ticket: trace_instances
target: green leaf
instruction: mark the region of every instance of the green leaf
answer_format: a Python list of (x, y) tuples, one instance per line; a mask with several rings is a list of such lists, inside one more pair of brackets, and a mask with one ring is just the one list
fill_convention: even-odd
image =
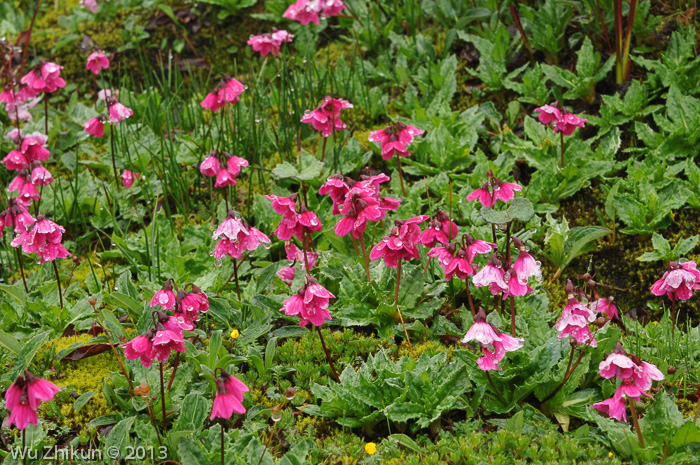
[(21, 304), (24, 304), (26, 301), (26, 295), (23, 289), (17, 286), (13, 286), (1, 284), (0, 289), (1, 290), (12, 297), (16, 300)]
[[(110, 431), (109, 435), (105, 441), (104, 449), (109, 450), (115, 447), (120, 451), (120, 456), (126, 456), (127, 451), (125, 447), (130, 444), (129, 434), (132, 426), (137, 417), (133, 416), (122, 420), (114, 426), (114, 428)], [(108, 457), (111, 455), (104, 455)]]
[(50, 330), (35, 335), (22, 345), (22, 347), (18, 354), (18, 362), (13, 372), (17, 374), (13, 378), (13, 379), (25, 369), (29, 367), (37, 352), (48, 340), (52, 331)]
[(668, 255), (671, 251), (671, 248), (668, 240), (667, 240), (657, 233), (653, 233), (652, 238), (652, 244), (653, 248), (664, 256)]
[(480, 214), (485, 221), (492, 224), (505, 224), (517, 219), (525, 223), (531, 219), (534, 214), (534, 208), (532, 203), (529, 199), (522, 197), (517, 197), (506, 211), (495, 210), (488, 207), (482, 207)]
[(695, 443), (700, 443), (700, 428), (689, 420), (688, 420), (678, 429), (671, 440), (671, 446), (673, 449), (677, 449), (685, 445)]
[(286, 161), (279, 164), (272, 170), (272, 174), (276, 176), (281, 179), (293, 177), (298, 178), (299, 176), (299, 172), (295, 166)]
[(661, 449), (674, 435), (675, 431), (683, 425), (684, 421), (683, 417), (675, 403), (669, 395), (662, 391), (655, 396), (651, 405), (647, 410), (647, 414), (640, 421), (640, 425), (644, 438), (653, 445)]
[(181, 438), (177, 443), (178, 454), (182, 465), (201, 465), (210, 463), (202, 447), (188, 438)]
[(1, 330), (0, 331), (0, 345), (6, 349), (16, 354), (20, 353), (21, 347), (18, 341), (12, 336), (8, 334)]
[(198, 393), (189, 393), (183, 400), (180, 415), (173, 426), (173, 431), (198, 431), (203, 425), (211, 410), (211, 404), (205, 397)]
[(677, 258), (680, 258), (690, 253), (696, 246), (700, 236), (696, 235), (691, 237), (683, 239), (674, 247), (673, 251)]
[(524, 426), (524, 412), (525, 411), (521, 410), (509, 419), (504, 429), (509, 432), (516, 433), (520, 433)]
[(107, 302), (115, 306), (126, 310), (130, 313), (134, 315), (139, 315), (143, 312), (143, 307), (134, 299), (128, 295), (118, 292), (113, 292), (106, 297)]
[(302, 152), (301, 159), (301, 171), (297, 177), (300, 181), (310, 181), (314, 179), (318, 178), (322, 171), (325, 164), (312, 155), (306, 152)]
[(209, 346), (209, 367), (212, 368), (216, 365), (216, 361), (218, 357), (218, 353), (222, 343), (222, 331), (217, 329), (211, 336)]
[(88, 391), (84, 393), (79, 397), (79, 398), (75, 400), (73, 407), (74, 412), (78, 413), (77, 412), (97, 393), (93, 391)]
[(423, 450), (415, 441), (408, 436), (404, 434), (393, 434), (389, 436), (389, 439), (395, 439), (398, 444), (416, 453), (421, 454)]
[(605, 205), (605, 211), (607, 215), (611, 220), (614, 225), (615, 221), (616, 213), (615, 209), (614, 200), (619, 190), (620, 185), (622, 181), (620, 179), (610, 190), (606, 198)]

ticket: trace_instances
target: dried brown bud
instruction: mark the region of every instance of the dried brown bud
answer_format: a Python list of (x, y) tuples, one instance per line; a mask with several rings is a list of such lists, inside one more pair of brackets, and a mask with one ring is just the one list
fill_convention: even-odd
[(605, 318), (601, 316), (596, 319), (596, 325), (598, 328), (602, 328), (605, 324), (606, 322)]
[(148, 384), (144, 383), (143, 383), (133, 389), (134, 395), (145, 397), (147, 397), (148, 396), (150, 392), (150, 388)]
[(295, 391), (293, 387), (290, 387), (286, 389), (285, 394), (286, 399), (290, 401), (295, 397)]
[(274, 406), (272, 409), (271, 415), (271, 419), (275, 422), (277, 422), (281, 420), (282, 412), (281, 408), (278, 406)]
[(672, 375), (676, 373), (677, 369), (675, 366), (669, 366), (667, 371), (669, 375)]
[(89, 304), (94, 308), (96, 304), (97, 300), (95, 297), (91, 297), (89, 300)]

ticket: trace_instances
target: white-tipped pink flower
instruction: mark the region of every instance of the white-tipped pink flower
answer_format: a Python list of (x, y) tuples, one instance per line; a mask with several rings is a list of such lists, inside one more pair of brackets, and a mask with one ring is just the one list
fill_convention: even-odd
[(519, 338), (515, 338), (499, 331), (486, 321), (486, 315), (481, 307), (475, 318), (474, 323), (461, 342), (466, 344), (471, 341), (477, 341), (483, 350), (484, 356), (477, 360), (478, 365), (483, 371), (502, 370), (498, 363), (504, 358), (506, 353), (517, 350), (523, 346), (523, 339)]
[(102, 69), (108, 69), (110, 64), (108, 57), (99, 51), (95, 51), (89, 55), (86, 65), (86, 69), (90, 70), (96, 75), (98, 75)]

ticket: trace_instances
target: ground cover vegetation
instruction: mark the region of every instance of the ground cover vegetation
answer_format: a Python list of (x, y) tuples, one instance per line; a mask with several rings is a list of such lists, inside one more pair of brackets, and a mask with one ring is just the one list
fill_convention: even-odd
[(305, 0), (80, 0), (0, 2), (0, 183), (0, 388), (0, 462), (41, 464), (47, 449), (62, 463), (76, 463), (58, 450), (90, 455), (91, 463), (234, 464), (547, 464), (574, 463), (697, 464), (700, 460), (700, 273), (697, 269), (700, 198), (700, 65), (696, 3), (687, 1)]

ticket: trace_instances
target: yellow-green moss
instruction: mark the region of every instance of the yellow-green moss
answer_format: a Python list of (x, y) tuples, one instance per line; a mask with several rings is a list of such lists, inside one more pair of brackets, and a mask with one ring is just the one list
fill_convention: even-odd
[[(74, 398), (69, 397), (67, 401), (58, 401), (58, 405), (64, 418), (55, 418), (56, 423), (78, 430), (86, 428), (91, 419), (114, 412), (108, 404), (102, 390), (103, 377), (108, 377), (110, 373), (119, 371), (120, 367), (112, 352), (108, 351), (79, 361), (64, 361), (53, 363), (56, 370), (56, 377), (52, 381), (64, 390), (81, 395), (91, 390), (96, 393), (80, 411), (76, 413), (73, 409)], [(78, 342), (86, 343), (93, 338), (87, 334), (65, 337), (50, 341), (41, 351), (48, 350), (53, 343), (56, 353)]]

